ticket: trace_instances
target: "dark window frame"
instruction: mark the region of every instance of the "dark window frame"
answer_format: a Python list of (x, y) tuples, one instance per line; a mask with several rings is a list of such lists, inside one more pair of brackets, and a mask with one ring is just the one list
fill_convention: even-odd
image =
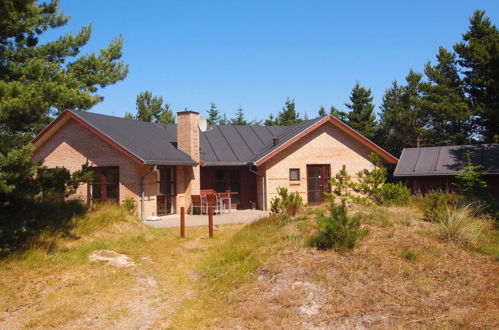
[[(300, 181), (300, 169), (298, 168), (290, 168), (289, 171), (289, 181), (295, 182)], [(298, 172), (297, 173), (297, 179), (293, 179), (291, 173), (294, 171)]]
[[(87, 201), (89, 205), (95, 202), (102, 203), (113, 202), (120, 203), (120, 173), (119, 166), (98, 166), (89, 168), (94, 172), (94, 176), (93, 181), (87, 184)], [(107, 169), (117, 169), (117, 183), (107, 183), (107, 178), (103, 171)], [(107, 198), (107, 191), (109, 185), (116, 185), (116, 198)], [(91, 191), (91, 187), (91, 186), (100, 185), (100, 199), (93, 198)], [(99, 179), (100, 180), (96, 181), (96, 174), (99, 174)]]
[[(160, 166), (158, 169), (158, 174), (159, 178), (156, 183), (159, 185), (158, 190), (156, 210), (157, 215), (161, 216), (169, 214), (176, 214), (176, 200), (177, 190), (176, 183), (177, 175), (175, 166)], [(162, 170), (171, 170), (171, 177), (169, 181), (161, 175)], [(166, 189), (166, 187), (170, 187), (173, 189)], [(173, 190), (173, 193), (170, 191)]]

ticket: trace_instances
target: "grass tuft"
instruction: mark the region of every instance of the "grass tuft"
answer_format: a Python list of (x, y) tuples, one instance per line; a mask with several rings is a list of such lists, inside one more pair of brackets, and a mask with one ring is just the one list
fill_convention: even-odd
[(437, 225), (440, 238), (446, 240), (472, 247), (477, 247), (486, 230), (486, 226), (483, 221), (472, 217), (475, 212), (473, 205), (469, 204), (462, 207), (452, 208), (447, 207), (445, 212), (440, 221)]
[(401, 257), (405, 259), (405, 260), (412, 261), (416, 260), (417, 256), (417, 253), (409, 247), (408, 247), (404, 249), (401, 254)]

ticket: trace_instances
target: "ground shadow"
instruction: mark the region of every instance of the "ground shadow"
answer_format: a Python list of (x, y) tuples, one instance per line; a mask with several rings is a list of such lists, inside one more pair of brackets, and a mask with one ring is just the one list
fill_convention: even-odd
[[(50, 250), (54, 240), (52, 238), (63, 236), (68, 238), (79, 239), (71, 234), (71, 230), (76, 223), (71, 220), (76, 216), (83, 216), (86, 212), (86, 207), (77, 201), (59, 202), (12, 201), (0, 208), (0, 257), (24, 250), (35, 245)], [(42, 235), (45, 239), (40, 239)]]

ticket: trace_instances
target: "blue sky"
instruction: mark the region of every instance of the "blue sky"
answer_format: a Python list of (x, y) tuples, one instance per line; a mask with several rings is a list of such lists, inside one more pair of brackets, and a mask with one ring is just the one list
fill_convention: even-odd
[(294, 98), (299, 112), (315, 118), (320, 105), (343, 107), (356, 81), (372, 89), (376, 106), (380, 104), (384, 92), (395, 78), (401, 82), (411, 67), (420, 72), (426, 62), (433, 59), (440, 45), (450, 49), (468, 28), (468, 20), (475, 9), (484, 9), (495, 25), (499, 25), (499, 1), (402, 1), (275, 1), (235, 0), (175, 1), (61, 0), (61, 9), (72, 18), (66, 26), (47, 33), (45, 39), (51, 39), (67, 32), (77, 32), (81, 26), (91, 23), (93, 27), (93, 36), (82, 52), (92, 52), (106, 46), (115, 36), (122, 35), (124, 39), (124, 59), (130, 69), (128, 77), (123, 81), (100, 91), (105, 100), (90, 110), (99, 113), (121, 116), (126, 112), (135, 112), (135, 97), (141, 91), (150, 90), (156, 95), (162, 95), (176, 112), (186, 108), (205, 113), (213, 101), (231, 118), (240, 104), (245, 110), (247, 119), (263, 119), (281, 109), (287, 97)]

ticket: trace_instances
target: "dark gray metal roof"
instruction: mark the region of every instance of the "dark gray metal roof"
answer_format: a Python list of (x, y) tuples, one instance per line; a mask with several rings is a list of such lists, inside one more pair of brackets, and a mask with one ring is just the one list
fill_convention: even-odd
[[(207, 166), (233, 166), (250, 164), (276, 149), (321, 119), (320, 118), (310, 120), (291, 126), (269, 126), (222, 125), (210, 126), (208, 130), (200, 134), (200, 147), (201, 161)], [(68, 110), (81, 119), (140, 159), (146, 164), (170, 165), (195, 165), (189, 154), (176, 147), (177, 137), (177, 124), (158, 124), (82, 111)]]
[(155, 124), (146, 122), (87, 112), (69, 110), (75, 115), (121, 146), (141, 160), (146, 164), (169, 165), (194, 165), (197, 163), (191, 159), (190, 155), (176, 148), (176, 125)]
[(499, 174), (499, 144), (485, 144), (481, 145), (442, 146), (438, 147), (410, 148), (404, 148), (394, 173), (395, 176), (420, 176), (443, 175), (455, 175), (461, 171), (463, 166), (466, 165), (466, 160), (465, 153), (470, 151), (474, 154), (472, 159), (474, 164), (483, 166), (483, 169), (486, 174)]
[(275, 139), (286, 127), (271, 126), (273, 127), (259, 126), (225, 125), (218, 125), (216, 126), (210, 126), (208, 130), (201, 134), (201, 158), (205, 166), (216, 165), (244, 165), (253, 162), (254, 156)]

